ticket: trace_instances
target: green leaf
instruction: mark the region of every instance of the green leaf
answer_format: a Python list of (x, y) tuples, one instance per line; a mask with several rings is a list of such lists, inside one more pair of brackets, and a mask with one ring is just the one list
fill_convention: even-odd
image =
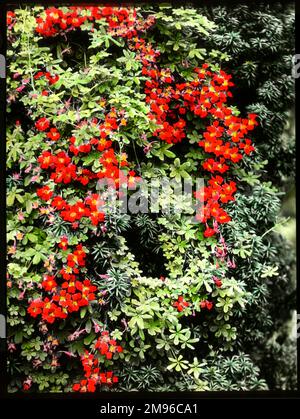
[(41, 254), (39, 253), (35, 253), (35, 254), (32, 261), (33, 264), (36, 265), (41, 261)]
[(87, 333), (89, 334), (91, 331), (92, 327), (92, 323), (90, 319), (86, 322), (85, 328)]
[(29, 215), (32, 211), (32, 201), (26, 201), (26, 211)]
[(15, 199), (15, 195), (16, 194), (12, 193), (8, 195), (7, 198), (7, 206), (13, 206)]
[(84, 339), (84, 344), (86, 345), (90, 345), (92, 341), (96, 338), (96, 334), (93, 332), (91, 333), (87, 336)]
[(26, 235), (30, 242), (35, 243), (38, 241), (38, 236), (34, 235), (36, 234), (29, 233)]
[(143, 318), (141, 317), (137, 317), (136, 320), (137, 324), (140, 329), (144, 329), (145, 325), (144, 324)]
[(15, 334), (14, 339), (14, 340), (16, 344), (20, 344), (22, 342), (23, 338), (23, 331), (19, 331)]
[(87, 308), (86, 307), (82, 307), (80, 310), (80, 317), (82, 320), (85, 316), (87, 312)]

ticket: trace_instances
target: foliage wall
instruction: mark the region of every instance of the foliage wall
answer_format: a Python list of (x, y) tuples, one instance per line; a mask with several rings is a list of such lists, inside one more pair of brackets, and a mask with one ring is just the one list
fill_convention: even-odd
[[(293, 100), (293, 87), (289, 69), (293, 12), (286, 7), (249, 9), (245, 6), (236, 11), (219, 7), (200, 9), (144, 6), (136, 9), (101, 7), (20, 8), (8, 13), (8, 116), (7, 149), (8, 262), (9, 358), (10, 391), (44, 392), (248, 390), (295, 388), (293, 343), (288, 339), (285, 325), (294, 309), (293, 256), (287, 243), (277, 232), (282, 191), (291, 178), (290, 168), (293, 154), (293, 140), (284, 132)], [(193, 203), (205, 206), (192, 221), (190, 203), (171, 194), (168, 198), (176, 210), (169, 213), (121, 213), (106, 191), (98, 192), (98, 180), (109, 179), (121, 197), (126, 189), (130, 194), (145, 181), (164, 177), (178, 181), (204, 178), (205, 188), (194, 191)], [(158, 202), (163, 209), (168, 203), (164, 193)], [(150, 199), (142, 194), (144, 205)]]
[[(280, 224), (276, 207), (279, 201), (284, 205), (283, 213), (293, 217), (295, 214), (292, 203), (294, 194), (295, 176), (294, 92), (294, 80), (292, 74), (292, 67), (294, 51), (294, 38), (295, 12), (293, 3), (275, 3), (262, 2), (256, 4), (255, 12), (251, 6), (242, 5), (237, 9), (216, 7), (205, 10), (205, 14), (217, 24), (218, 28), (207, 41), (210, 47), (217, 47), (230, 55), (225, 67), (238, 79), (236, 98), (240, 108), (259, 115), (259, 126), (252, 134), (261, 160), (266, 163), (259, 177), (277, 187), (276, 200), (268, 199), (268, 192), (262, 191), (251, 200), (255, 214), (258, 210), (261, 214), (256, 220), (256, 230), (260, 236), (262, 231), (261, 217), (272, 219), (271, 212)], [(266, 284), (269, 290), (261, 295), (269, 302), (261, 308), (261, 302), (258, 298), (254, 304), (257, 308), (253, 325), (254, 331), (251, 335), (250, 351), (253, 351), (253, 356), (260, 359), (259, 363), (271, 388), (293, 388), (296, 384), (296, 363), (295, 359), (296, 343), (290, 337), (289, 319), (291, 318), (291, 311), (296, 310), (295, 277), (295, 250), (280, 232), (287, 233), (288, 237), (295, 235), (295, 225), (292, 218), (278, 227), (264, 238), (265, 248), (260, 250), (260, 255), (256, 262), (263, 263), (269, 256), (269, 248), (274, 255), (278, 265), (278, 280), (275, 287), (273, 282)], [(254, 266), (247, 274), (249, 280), (256, 277)], [(258, 290), (262, 284), (256, 283), (253, 289)], [(283, 312), (280, 307), (287, 308)], [(268, 203), (266, 208), (264, 201)]]

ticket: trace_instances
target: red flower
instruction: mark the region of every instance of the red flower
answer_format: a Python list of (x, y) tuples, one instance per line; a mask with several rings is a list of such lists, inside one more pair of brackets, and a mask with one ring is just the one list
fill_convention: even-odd
[(27, 391), (31, 388), (32, 384), (32, 380), (29, 376), (29, 378), (23, 382), (22, 386), (24, 391)]
[(42, 309), (44, 305), (45, 304), (41, 301), (39, 300), (35, 300), (33, 301), (32, 301), (27, 309), (27, 311), (32, 317), (36, 317), (40, 314), (42, 313)]
[(36, 193), (37, 193), (38, 197), (40, 197), (40, 199), (47, 201), (53, 196), (53, 192), (54, 191), (50, 190), (49, 186), (45, 186), (43, 187), (38, 189)]
[(66, 221), (72, 222), (72, 223), (77, 220), (79, 220), (83, 217), (87, 217), (90, 216), (90, 212), (88, 208), (80, 201), (79, 201), (75, 204), (70, 206), (60, 213), (61, 217)]
[(70, 162), (71, 164), (71, 159), (64, 151), (60, 151), (56, 156), (58, 166), (59, 165), (65, 166), (69, 165)]
[(62, 311), (62, 308), (58, 306), (47, 298), (45, 298), (44, 303), (42, 315), (42, 319), (51, 324), (58, 318), (63, 319), (67, 317), (67, 313), (64, 311)]
[(137, 176), (136, 175), (134, 171), (129, 171), (128, 173), (128, 177), (127, 181), (129, 189), (130, 188), (134, 188), (136, 184), (137, 183), (141, 181), (141, 178)]
[(74, 267), (67, 266), (63, 268), (59, 271), (59, 272), (65, 280), (69, 281), (71, 280), (75, 280), (75, 275), (79, 273), (79, 271), (78, 269)]
[(55, 128), (51, 128), (49, 132), (47, 133), (47, 137), (53, 141), (55, 141), (59, 140), (60, 136), (60, 134), (56, 128), (54, 127)]
[(235, 200), (234, 199), (232, 196), (232, 194), (236, 192), (237, 188), (236, 187), (236, 183), (232, 181), (230, 181), (230, 182), (223, 185), (220, 191), (220, 200), (225, 203), (231, 200)]
[(35, 73), (34, 79), (36, 80), (44, 76), (44, 72), (40, 71), (36, 74)]
[(45, 75), (50, 85), (52, 85), (56, 83), (59, 79), (59, 76), (57, 75), (52, 76), (48, 73), (45, 74), (47, 75)]
[(214, 282), (215, 284), (218, 288), (222, 286), (222, 282), (219, 278), (215, 277), (213, 277)]
[(10, 11), (8, 11), (7, 14), (7, 25), (11, 25), (16, 16), (14, 12)]
[(112, 374), (114, 373), (110, 371), (106, 373), (101, 373), (100, 376), (100, 381), (101, 383), (110, 385), (118, 382), (118, 377), (117, 377)]
[(242, 155), (238, 153), (238, 149), (237, 147), (229, 148), (227, 147), (223, 153), (223, 155), (226, 159), (230, 159), (232, 162), (236, 163), (242, 159)]
[(58, 245), (58, 247), (59, 247), (63, 250), (67, 250), (68, 248), (68, 238), (65, 236), (63, 236), (63, 238), (62, 236)]
[(52, 201), (51, 204), (51, 206), (55, 207), (56, 209), (61, 210), (66, 209), (68, 206), (67, 202), (60, 196), (55, 196)]
[(207, 301), (206, 303), (206, 307), (209, 311), (210, 310), (213, 308), (213, 302)]
[(221, 208), (220, 207), (218, 215), (215, 217), (218, 222), (222, 224), (225, 223), (227, 223), (231, 221), (231, 217)]
[(61, 11), (60, 9), (53, 7), (46, 9), (46, 11), (47, 19), (51, 20), (54, 23), (59, 23), (60, 19), (63, 15), (62, 9)]
[(90, 140), (90, 141), (92, 144), (97, 144), (97, 150), (102, 151), (103, 151), (111, 147), (112, 143), (112, 141), (107, 140), (103, 138), (99, 139), (101, 140), (97, 140), (97, 143), (95, 143), (95, 141), (92, 143), (92, 140), (96, 140), (94, 139)]
[(205, 231), (204, 232), (204, 237), (210, 237), (216, 234), (216, 231), (214, 229), (207, 227)]
[(76, 180), (81, 183), (81, 184), (86, 185), (90, 182), (89, 181), (95, 177), (94, 173), (87, 169), (80, 169), (78, 174), (80, 174), (77, 178)]
[(56, 161), (55, 155), (54, 157), (51, 153), (52, 152), (46, 151), (44, 151), (38, 159), (39, 164), (42, 169), (47, 169), (50, 167), (52, 168), (54, 165)]
[(254, 146), (251, 145), (252, 143), (250, 139), (246, 139), (245, 142), (246, 143), (240, 143), (239, 147), (248, 155), (252, 153), (251, 152), (255, 150)]
[(248, 115), (248, 124), (247, 129), (249, 130), (253, 130), (256, 125), (258, 125), (258, 122), (256, 121), (257, 115), (252, 113)]
[(46, 275), (45, 278), (42, 283), (42, 287), (43, 287), (45, 291), (51, 291), (57, 287), (57, 284), (54, 278), (54, 276), (50, 276)]
[(40, 131), (44, 131), (48, 129), (50, 125), (50, 121), (47, 118), (43, 117), (44, 118), (40, 118), (35, 124), (35, 127)]
[(82, 246), (81, 244), (76, 246), (76, 250), (72, 253), (68, 254), (67, 258), (67, 262), (68, 266), (73, 267), (76, 265), (79, 266), (85, 266), (85, 262), (86, 254), (84, 250), (83, 251)]
[(76, 290), (76, 286), (75, 286), (76, 284), (74, 280), (70, 279), (68, 279), (70, 280), (63, 283), (62, 284), (61, 286), (63, 290), (64, 288), (68, 293), (73, 294), (74, 294)]
[(207, 300), (203, 300), (202, 302), (201, 300), (200, 306), (202, 309), (206, 309), (205, 308), (209, 310), (211, 310), (213, 307), (213, 302), (211, 302)]
[(104, 7), (102, 10), (102, 16), (111, 16), (113, 12), (113, 11), (112, 7)]
[(89, 392), (95, 392), (96, 388), (96, 381), (93, 379), (84, 379), (86, 380), (81, 380), (80, 383), (74, 384), (73, 387), (73, 391), (78, 391), (82, 393)]
[(92, 284), (90, 280), (86, 279), (83, 282), (79, 281), (76, 282), (76, 288), (81, 291), (82, 295), (88, 295), (94, 293), (97, 289), (97, 287), (93, 285)]
[(103, 201), (101, 201), (100, 196), (99, 194), (92, 194), (87, 197), (85, 201), (86, 205), (88, 205), (89, 206), (91, 210), (95, 210), (100, 206)]
[(118, 162), (115, 155), (114, 150), (110, 148), (111, 149), (109, 149), (103, 153), (101, 158), (99, 159), (100, 163), (101, 163), (106, 166), (111, 165), (117, 165), (118, 163)]
[(81, 144), (78, 148), (79, 152), (85, 153), (89, 153), (91, 150), (91, 145), (89, 144)]
[(96, 211), (91, 211), (90, 216), (92, 224), (96, 226), (101, 222), (104, 222), (105, 220), (105, 213)]
[(51, 175), (51, 179), (53, 179), (55, 183), (62, 183), (67, 184), (71, 183), (72, 180), (76, 180), (77, 178), (76, 169), (77, 169), (76, 165), (72, 164), (68, 164), (67, 166), (61, 165), (57, 166), (55, 171)]
[(202, 165), (204, 169), (212, 173), (217, 171), (221, 173), (222, 173), (226, 172), (229, 168), (229, 166), (225, 164), (224, 165), (224, 160), (222, 157), (219, 162), (211, 158), (207, 160), (206, 160)]

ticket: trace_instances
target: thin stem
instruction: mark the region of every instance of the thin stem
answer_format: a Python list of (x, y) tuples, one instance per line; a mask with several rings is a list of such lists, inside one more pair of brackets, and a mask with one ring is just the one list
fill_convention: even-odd
[(290, 217), (289, 217), (285, 219), (278, 223), (277, 223), (264, 233), (263, 234), (261, 237), (262, 238), (270, 232), (272, 231), (279, 226), (284, 224), (285, 223), (290, 220)]
[(140, 168), (138, 169), (141, 169), (139, 161), (136, 150), (135, 145), (133, 140), (132, 143), (134, 152), (138, 167)]

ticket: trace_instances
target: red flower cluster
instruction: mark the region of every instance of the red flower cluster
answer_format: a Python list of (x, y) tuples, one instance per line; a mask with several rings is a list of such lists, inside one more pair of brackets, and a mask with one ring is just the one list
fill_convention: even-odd
[(73, 385), (73, 391), (78, 391), (82, 393), (89, 392), (95, 392), (96, 388), (96, 384), (95, 380), (91, 378), (92, 379), (85, 379), (80, 381), (80, 383), (77, 383)]
[(176, 307), (178, 311), (178, 312), (182, 312), (185, 308), (189, 306), (190, 304), (184, 300), (183, 296), (179, 296), (177, 301), (173, 303), (173, 307)]
[[(224, 122), (225, 125), (228, 129), (219, 125), (219, 121), (214, 121), (213, 125), (209, 126), (203, 135), (204, 139), (198, 143), (207, 153), (212, 153), (218, 157), (222, 156), (223, 160), (219, 162), (223, 163), (227, 160), (237, 164), (244, 156), (239, 152), (242, 151), (248, 155), (254, 150), (250, 139), (245, 139), (245, 142), (242, 142), (243, 136), (247, 134), (249, 130), (253, 130), (254, 125), (258, 123), (255, 121), (256, 115), (252, 114), (249, 114), (249, 119), (244, 119), (238, 118), (232, 115), (225, 117)], [(213, 166), (210, 162), (210, 166), (203, 167), (212, 172), (216, 171), (223, 172), (228, 170), (230, 166), (223, 167)], [(224, 136), (230, 139), (231, 141), (224, 142), (220, 137)], [(214, 162), (214, 159), (209, 159), (210, 161)], [(237, 145), (232, 145), (232, 143)]]
[[(47, 118), (43, 117), (36, 121), (35, 126), (38, 131), (42, 131), (43, 132), (47, 131), (50, 126), (50, 122)], [(46, 135), (50, 140), (55, 141), (59, 140), (61, 136), (57, 129), (58, 128), (52, 127), (47, 133)]]
[[(73, 391), (86, 392), (96, 392), (96, 386), (99, 384), (111, 385), (118, 382), (118, 377), (115, 376), (112, 371), (104, 372), (100, 372), (99, 363), (99, 359), (95, 357), (95, 355), (86, 351), (81, 358), (81, 362), (85, 373), (84, 375), (85, 379), (81, 380), (80, 383), (73, 384)], [(111, 360), (114, 353), (119, 353), (123, 350), (121, 346), (117, 344), (115, 340), (110, 338), (108, 331), (103, 331), (94, 346), (94, 349), (99, 351), (101, 355), (105, 355), (107, 359)]]
[(68, 313), (77, 312), (81, 307), (88, 306), (89, 302), (96, 299), (94, 292), (98, 289), (93, 285), (92, 285), (90, 280), (86, 279), (82, 282), (83, 281), (74, 281), (71, 279), (63, 283), (62, 283), (60, 292), (53, 296), (53, 301), (57, 302), (57, 304), (67, 310)]
[(213, 302), (207, 300), (203, 300), (202, 302), (201, 300), (200, 307), (203, 309), (211, 310), (213, 307)]
[(34, 300), (30, 303), (30, 304), (27, 310), (29, 314), (33, 317), (37, 317), (40, 313), (42, 315), (42, 319), (49, 323), (54, 323), (55, 319), (60, 318), (60, 319), (64, 319), (68, 316), (67, 315), (66, 311), (64, 310), (59, 306), (47, 297), (43, 300), (42, 299)]
[(104, 221), (105, 219), (105, 213), (98, 210), (98, 209), (104, 205), (104, 201), (101, 200), (99, 194), (92, 194), (85, 199), (85, 203), (89, 208), (89, 216), (93, 225), (97, 226), (99, 223)]
[[(54, 169), (58, 161), (58, 155), (54, 156), (51, 152), (47, 151), (44, 151), (38, 158), (38, 162), (41, 168), (43, 169), (47, 169), (49, 168)], [(63, 164), (66, 158), (68, 158), (66, 154), (63, 152), (61, 152), (60, 158), (63, 158)]]
[[(146, 102), (150, 104), (151, 112), (148, 116), (160, 126), (153, 135), (168, 143), (177, 143), (182, 141), (186, 136), (185, 130), (186, 122), (183, 117), (188, 110), (201, 118), (210, 118), (212, 122), (203, 134), (203, 139), (198, 144), (205, 152), (215, 155), (206, 159), (202, 165), (203, 169), (211, 173), (225, 173), (230, 169), (230, 165), (238, 162), (243, 158), (243, 154), (249, 155), (254, 149), (250, 139), (244, 137), (257, 125), (255, 114), (249, 114), (247, 119), (234, 116), (231, 108), (226, 106), (227, 98), (232, 96), (229, 87), (233, 86), (230, 75), (221, 70), (217, 72), (210, 72), (208, 64), (203, 64), (202, 68), (194, 68), (195, 77), (193, 81), (178, 84), (174, 83), (174, 77), (169, 69), (159, 69), (155, 62), (158, 55), (151, 47), (145, 45), (144, 41), (136, 38), (133, 48), (140, 52), (140, 58), (143, 64), (142, 73), (150, 78), (145, 84)], [(200, 202), (206, 202), (201, 214), (197, 214), (196, 219), (206, 224), (205, 237), (209, 237), (217, 233), (217, 223), (226, 223), (231, 220), (227, 213), (220, 205), (218, 201), (225, 203), (234, 199), (233, 194), (236, 190), (236, 185), (232, 181), (221, 186), (215, 183), (216, 178), (212, 178), (212, 182), (209, 181), (210, 186), (203, 191), (197, 191), (197, 197), (201, 196)], [(212, 217), (215, 223), (213, 227), (207, 225), (207, 221)], [(219, 183), (223, 183), (223, 178), (217, 176)]]
[[(125, 119), (118, 117), (114, 109), (106, 115), (104, 122), (99, 124), (99, 129), (100, 139), (92, 138), (87, 144), (75, 146), (76, 140), (74, 136), (70, 138), (71, 145), (69, 149), (72, 153), (76, 155), (80, 152), (88, 152), (95, 145), (97, 150), (101, 150), (102, 154), (99, 160), (101, 164), (101, 169), (97, 172), (93, 172), (87, 169), (78, 167), (72, 163), (71, 157), (63, 151), (54, 154), (49, 151), (44, 151), (38, 158), (38, 162), (41, 168), (52, 171), (50, 179), (59, 184), (69, 184), (74, 181), (80, 182), (83, 185), (87, 185), (90, 181), (101, 179), (112, 181), (114, 186), (127, 185), (131, 188), (141, 180), (133, 171), (129, 171), (127, 175), (119, 169), (128, 166), (127, 153), (116, 154), (113, 148), (111, 148), (112, 141), (105, 138), (120, 126), (126, 124)], [(92, 200), (88, 195), (85, 201), (79, 200), (75, 204), (69, 205), (61, 196), (55, 196), (52, 202), (52, 207), (60, 211), (60, 216), (66, 221), (73, 223), (79, 221), (84, 217), (89, 217), (92, 224), (96, 226), (105, 219), (105, 214), (98, 208), (105, 203), (98, 196), (95, 202), (95, 195)], [(49, 128), (49, 121), (43, 119), (36, 125), (42, 130)], [(48, 134), (53, 140), (57, 134), (56, 128), (52, 128)], [(41, 199), (47, 200), (50, 195), (42, 191), (38, 193)], [(97, 121), (95, 118), (92, 123), (97, 126)]]
[(108, 331), (104, 331), (101, 333), (101, 337), (99, 337), (95, 345), (95, 349), (98, 349), (101, 355), (104, 355), (108, 360), (112, 359), (113, 354), (122, 352), (122, 347), (118, 345), (117, 344), (116, 340), (110, 338), (109, 333)]
[[(136, 13), (134, 9), (130, 9), (113, 7), (69, 7), (68, 11), (64, 12), (60, 9), (53, 7), (45, 10), (46, 16), (44, 17), (39, 17), (36, 19), (37, 23), (36, 32), (45, 37), (52, 37), (62, 32), (66, 32), (77, 29), (87, 21), (93, 21), (103, 19), (107, 22), (109, 28), (109, 32), (118, 36), (130, 38), (137, 33), (133, 25), (139, 25), (139, 23), (136, 19)], [(84, 15), (80, 12), (84, 9), (90, 13), (88, 15)]]
[(79, 8), (75, 7), (71, 8), (66, 14), (60, 9), (53, 7), (45, 10), (45, 18), (40, 17), (36, 18), (37, 26), (35, 31), (46, 37), (56, 36), (60, 31), (64, 31), (77, 28), (83, 24), (87, 18), (79, 15)]
[(57, 75), (52, 75), (48, 72), (39, 71), (39, 72), (35, 74), (34, 79), (37, 80), (43, 77), (45, 77), (49, 83), (49, 85), (53, 85), (54, 84), (59, 80), (59, 76)]
[[(76, 180), (85, 185), (86, 185), (91, 177), (96, 177), (89, 170), (85, 169), (77, 170), (77, 167), (71, 163), (71, 159), (65, 152), (61, 151), (55, 155), (48, 151), (44, 151), (38, 159), (39, 166), (43, 169), (55, 170), (50, 177), (56, 183), (60, 183), (69, 184), (71, 181)], [(91, 221), (93, 225), (98, 225), (98, 223), (104, 221), (105, 215), (103, 212), (99, 212), (97, 208), (102, 202), (99, 196), (94, 195), (92, 201), (89, 195), (86, 199), (86, 205), (79, 199), (76, 204), (70, 205), (60, 196), (55, 196), (52, 200), (51, 204), (53, 208), (60, 211), (60, 216), (66, 221), (73, 223), (76, 221), (80, 221), (82, 217), (90, 217)], [(40, 198), (47, 201), (53, 196), (53, 193), (48, 186), (38, 189), (37, 193)]]
[(209, 237), (213, 235), (217, 232), (217, 223), (223, 224), (229, 222), (231, 219), (224, 209), (220, 205), (220, 203), (226, 203), (234, 200), (233, 194), (237, 191), (235, 182), (231, 181), (228, 183), (224, 183), (224, 179), (218, 175), (216, 177), (212, 177), (208, 182), (209, 186), (195, 192), (195, 197), (202, 203), (206, 203), (202, 206), (200, 206), (200, 210), (196, 215), (196, 219), (207, 224), (208, 219), (212, 219), (216, 222), (213, 228), (207, 227), (204, 233), (204, 237)]
[(72, 223), (76, 221), (80, 221), (83, 217), (90, 217), (90, 213), (89, 209), (84, 205), (84, 203), (80, 200), (73, 205), (68, 205), (67, 203), (65, 207), (62, 212), (61, 210), (60, 216), (61, 216), (63, 220), (68, 221)]
[[(96, 299), (95, 293), (98, 288), (92, 284), (90, 280), (86, 279), (81, 281), (78, 276), (81, 268), (85, 266), (86, 253), (80, 243), (74, 251), (67, 255), (67, 265), (62, 268), (59, 273), (64, 281), (58, 285), (59, 279), (52, 276), (46, 275), (42, 283), (42, 288), (47, 292), (52, 294), (51, 301), (48, 297), (32, 301), (28, 308), (28, 312), (32, 317), (36, 317), (41, 314), (43, 320), (49, 323), (53, 323), (58, 318), (63, 319), (67, 317), (69, 313), (76, 312), (82, 307), (87, 306), (89, 302)], [(59, 247), (68, 242), (66, 237), (59, 242)]]
[[(98, 146), (95, 148), (99, 151), (103, 151), (107, 149), (112, 145), (112, 141), (108, 140), (107, 141), (107, 137), (112, 135), (119, 127), (119, 125), (126, 125), (126, 120), (117, 115), (116, 109), (112, 108), (111, 111), (106, 114), (103, 122), (102, 123), (96, 118), (93, 119), (92, 124), (94, 126), (98, 126), (99, 130), (99, 134), (100, 138), (92, 138), (87, 142), (83, 144), (76, 146), (76, 137), (72, 136), (70, 139), (71, 146), (70, 144), (69, 150), (75, 155), (77, 155), (80, 153), (87, 153), (91, 151), (91, 146)], [(105, 105), (105, 101), (103, 101), (103, 105)]]
[(96, 226), (101, 222), (104, 222), (105, 218), (105, 213), (97, 209), (105, 203), (100, 199), (100, 195), (95, 194), (86, 197), (85, 202), (78, 200), (74, 205), (70, 205), (64, 200), (59, 196), (54, 197), (51, 203), (51, 205), (60, 211), (60, 215), (63, 220), (68, 221), (72, 223), (79, 221), (84, 217), (90, 218), (92, 224)]
[(16, 20), (16, 16), (14, 12), (12, 11), (8, 11), (7, 14), (7, 19), (6, 17), (7, 22), (7, 26), (13, 25), (14, 24)]

